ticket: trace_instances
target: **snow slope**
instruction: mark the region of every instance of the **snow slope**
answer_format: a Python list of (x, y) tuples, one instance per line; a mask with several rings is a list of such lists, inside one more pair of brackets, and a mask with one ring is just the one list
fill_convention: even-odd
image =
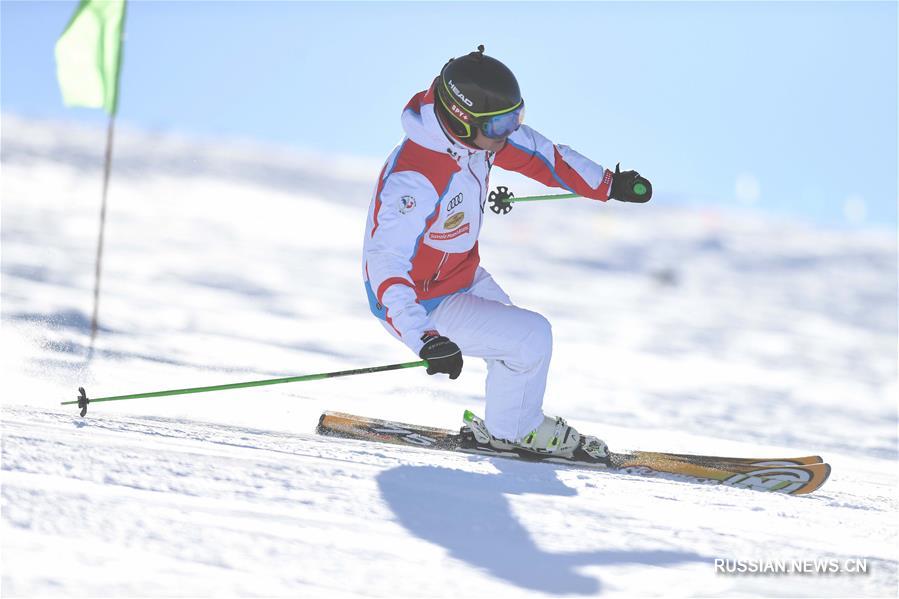
[[(480, 410), (485, 367), (471, 359), (458, 382), (428, 376), (418, 369), (275, 387), (92, 405), (86, 420), (60, 404), (81, 384), (94, 396), (224, 383), (414, 360), (369, 314), (360, 279), (359, 251), (370, 190), (380, 164), (236, 143), (119, 130), (110, 200), (101, 314), (103, 326), (93, 358), (86, 357), (104, 132), (2, 115), (2, 582), (4, 595), (127, 596), (392, 596), (655, 596), (686, 595), (895, 596), (897, 589), (897, 275), (895, 235), (874, 231), (828, 231), (750, 216), (672, 208), (662, 196), (645, 206), (571, 202), (519, 205), (507, 216), (492, 215), (482, 238), (482, 262), (518, 303), (544, 313), (554, 325), (555, 351), (545, 406), (614, 447), (753, 455), (821, 453), (834, 468), (831, 480), (812, 497), (787, 497), (719, 487), (319, 438), (312, 431), (325, 408), (450, 428), (467, 408)], [(867, 559), (868, 574), (735, 576), (715, 573), (714, 560)], [(498, 170), (491, 183), (510, 185), (519, 196), (539, 189)]]

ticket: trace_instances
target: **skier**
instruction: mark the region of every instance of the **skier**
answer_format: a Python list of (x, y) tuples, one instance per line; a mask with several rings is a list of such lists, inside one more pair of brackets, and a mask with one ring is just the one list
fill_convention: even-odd
[(466, 412), (465, 420), (478, 442), (502, 450), (518, 450), (569, 458), (579, 446), (595, 457), (606, 457), (605, 443), (592, 437), (583, 445), (579, 434), (561, 418), (546, 417), (541, 409), (552, 349), (551, 325), (542, 315), (517, 306), (479, 263), (478, 236), (482, 226), (490, 168), (496, 166), (523, 174), (546, 185), (602, 201), (646, 202), (652, 193), (649, 182), (634, 171), (611, 172), (564, 145), (557, 145), (523, 123), (525, 105), (515, 76), (502, 62), (484, 54), (483, 44), (476, 52), (448, 61), (429, 88), (413, 96), (401, 114), (405, 137), (392, 152), (380, 173), (368, 214), (363, 252), (363, 275), (370, 307), (388, 331), (428, 363), (427, 374), (445, 373), (455, 380), (463, 369), (463, 355), (483, 358), (487, 365), (485, 420)]

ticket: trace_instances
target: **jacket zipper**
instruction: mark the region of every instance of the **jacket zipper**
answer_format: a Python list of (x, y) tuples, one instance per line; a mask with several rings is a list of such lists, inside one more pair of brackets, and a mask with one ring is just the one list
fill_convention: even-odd
[[(484, 208), (486, 201), (484, 188), (480, 180), (471, 167), (470, 156), (467, 164), (469, 172), (471, 173), (474, 179), (478, 182), (479, 188), (479, 204), (480, 208), (479, 221), (479, 230), (482, 223)], [(487, 165), (487, 177), (489, 177), (489, 159), (485, 151), (485, 162)]]
[[(468, 171), (478, 183), (479, 187), (479, 204), (480, 208), (479, 223), (479, 229), (483, 218), (483, 213), (485, 202), (484, 188), (480, 180), (471, 167), (470, 156), (467, 162)], [(441, 260), (438, 265), (434, 276), (424, 282), (423, 291), (427, 292), (432, 284), (437, 282), (439, 278), (441, 270), (448, 260), (449, 253), (444, 252)], [(485, 152), (485, 161), (488, 167), (487, 172), (489, 177), (489, 160)]]
[(426, 293), (429, 289), (432, 283), (436, 283), (440, 275), (440, 271), (447, 261), (449, 253), (444, 252), (441, 261), (439, 262), (434, 276), (427, 280), (424, 285), (424, 290)]

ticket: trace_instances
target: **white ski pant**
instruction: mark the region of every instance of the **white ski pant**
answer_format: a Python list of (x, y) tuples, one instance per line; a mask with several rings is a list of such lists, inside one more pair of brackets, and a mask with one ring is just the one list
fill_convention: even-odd
[[(513, 305), (509, 297), (483, 268), (478, 268), (472, 287), (467, 291), (448, 297), (429, 315), (428, 328), (436, 330), (457, 344), (465, 357), (482, 357), (487, 363), (485, 422), (491, 434), (498, 438), (516, 441), (532, 431), (543, 421), (542, 405), (552, 350), (551, 324), (542, 315)], [(396, 336), (392, 328), (385, 324), (385, 328)]]

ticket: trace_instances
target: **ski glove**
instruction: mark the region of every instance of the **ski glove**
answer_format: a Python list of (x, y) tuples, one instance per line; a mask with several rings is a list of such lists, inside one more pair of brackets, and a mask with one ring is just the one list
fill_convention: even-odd
[(610, 198), (624, 202), (644, 203), (649, 201), (652, 195), (652, 185), (647, 179), (641, 176), (635, 171), (630, 171), (620, 172), (620, 162), (616, 167), (611, 187)]
[(428, 362), (427, 372), (430, 376), (439, 373), (449, 374), (450, 379), (457, 379), (463, 367), (463, 360), (461, 352), (458, 346), (447, 338), (434, 331), (426, 331), (421, 340), (425, 343), (419, 353), (420, 358)]

